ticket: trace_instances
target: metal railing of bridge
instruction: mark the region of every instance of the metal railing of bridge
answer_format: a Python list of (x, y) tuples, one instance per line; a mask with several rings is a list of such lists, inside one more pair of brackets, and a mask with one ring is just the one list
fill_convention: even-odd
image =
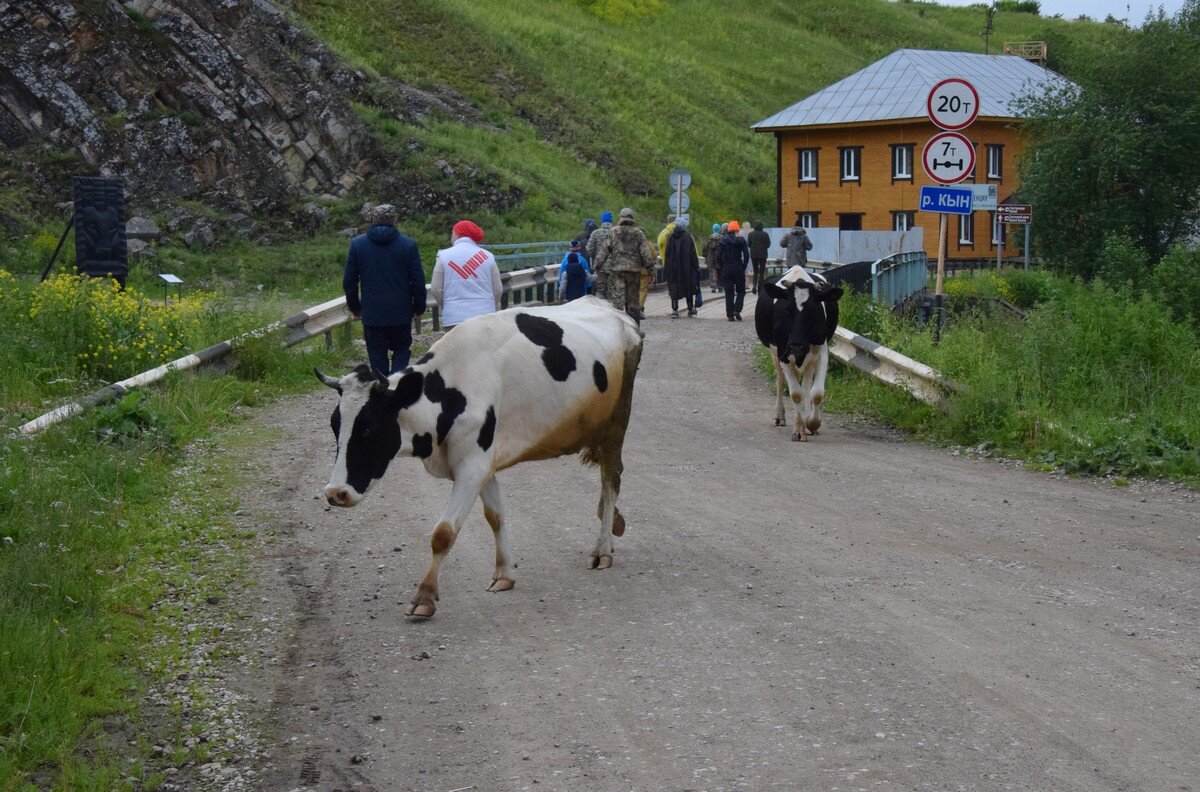
[(927, 281), (928, 255), (923, 251), (909, 251), (891, 255), (880, 259), (871, 264), (871, 293), (874, 300), (894, 307), (913, 294), (925, 288)]
[(569, 250), (570, 241), (549, 241), (543, 242), (491, 245), (482, 246), (493, 253), (501, 272), (510, 272), (533, 267), (559, 265), (563, 257)]

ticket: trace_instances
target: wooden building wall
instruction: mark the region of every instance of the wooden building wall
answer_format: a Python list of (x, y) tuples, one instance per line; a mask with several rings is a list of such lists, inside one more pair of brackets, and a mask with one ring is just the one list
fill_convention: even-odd
[[(790, 226), (801, 212), (819, 212), (819, 227), (839, 227), (839, 214), (861, 213), (862, 230), (893, 230), (893, 211), (914, 211), (915, 226), (924, 229), (925, 249), (932, 259), (937, 256), (938, 214), (918, 211), (920, 186), (936, 183), (926, 177), (921, 162), (921, 152), (928, 139), (940, 131), (930, 122), (912, 120), (802, 128), (775, 132), (779, 149), (779, 217), (781, 225)], [(996, 183), (1000, 202), (1018, 187), (1017, 161), (1021, 150), (1020, 135), (1010, 119), (980, 119), (962, 133), (976, 145), (975, 177), (963, 183)], [(996, 249), (992, 242), (990, 212), (973, 212), (974, 245), (960, 245), (957, 217), (947, 217), (947, 257), (956, 259), (995, 258)], [(892, 144), (913, 144), (912, 180), (893, 180)], [(841, 182), (840, 148), (862, 146), (859, 182)], [(798, 149), (818, 148), (818, 182), (798, 181)], [(987, 144), (1003, 146), (1001, 179), (987, 178), (986, 148)], [(1005, 255), (1014, 255), (1011, 235), (1006, 242)]]

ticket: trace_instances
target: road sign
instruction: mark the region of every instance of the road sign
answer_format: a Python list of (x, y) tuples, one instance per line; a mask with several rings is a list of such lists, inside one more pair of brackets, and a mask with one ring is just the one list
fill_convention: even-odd
[(922, 161), (925, 172), (931, 180), (944, 185), (957, 184), (972, 174), (975, 167), (975, 146), (964, 136), (955, 132), (943, 132), (931, 138), (925, 146), (922, 155)]
[(923, 211), (954, 214), (969, 215), (972, 211), (972, 191), (967, 189), (929, 186), (927, 185), (920, 188), (919, 210)]
[(945, 130), (954, 131), (962, 130), (972, 124), (978, 116), (980, 100), (978, 92), (970, 82), (960, 78), (949, 78), (941, 81), (932, 88), (927, 99), (927, 114), (931, 121), (937, 126)]
[(671, 194), (668, 201), (671, 211), (677, 214), (686, 214), (690, 206), (690, 199), (687, 193), (680, 191)]
[(689, 171), (681, 168), (676, 168), (669, 173), (669, 185), (672, 190), (679, 191), (685, 190), (691, 185), (691, 175)]
[(996, 210), (998, 201), (998, 187), (994, 184), (974, 184), (970, 185), (964, 185), (964, 188), (969, 188), (973, 194), (972, 207), (973, 211), (988, 210)]
[(1032, 205), (1025, 205), (1003, 204), (998, 207), (997, 214), (997, 222), (1001, 223), (1016, 224), (1030, 224), (1032, 217)]

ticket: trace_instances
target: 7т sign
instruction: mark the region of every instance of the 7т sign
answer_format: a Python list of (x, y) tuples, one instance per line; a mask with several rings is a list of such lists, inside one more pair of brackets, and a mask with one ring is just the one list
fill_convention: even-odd
[(978, 92), (970, 82), (960, 78), (949, 78), (941, 81), (932, 88), (927, 99), (927, 114), (931, 121), (940, 128), (949, 131), (958, 131), (970, 126), (978, 117), (980, 101)]
[(922, 155), (922, 164), (927, 175), (934, 181), (944, 185), (957, 184), (971, 175), (975, 167), (975, 146), (964, 136), (955, 132), (943, 132), (931, 138), (924, 148)]

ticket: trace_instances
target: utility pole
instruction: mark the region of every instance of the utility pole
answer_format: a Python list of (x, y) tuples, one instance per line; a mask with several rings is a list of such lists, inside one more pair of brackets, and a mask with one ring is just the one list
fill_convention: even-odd
[(994, 3), (985, 9), (985, 25), (982, 34), (985, 39), (985, 54), (989, 54), (989, 38), (994, 29), (993, 19), (996, 11), (996, 7)]

